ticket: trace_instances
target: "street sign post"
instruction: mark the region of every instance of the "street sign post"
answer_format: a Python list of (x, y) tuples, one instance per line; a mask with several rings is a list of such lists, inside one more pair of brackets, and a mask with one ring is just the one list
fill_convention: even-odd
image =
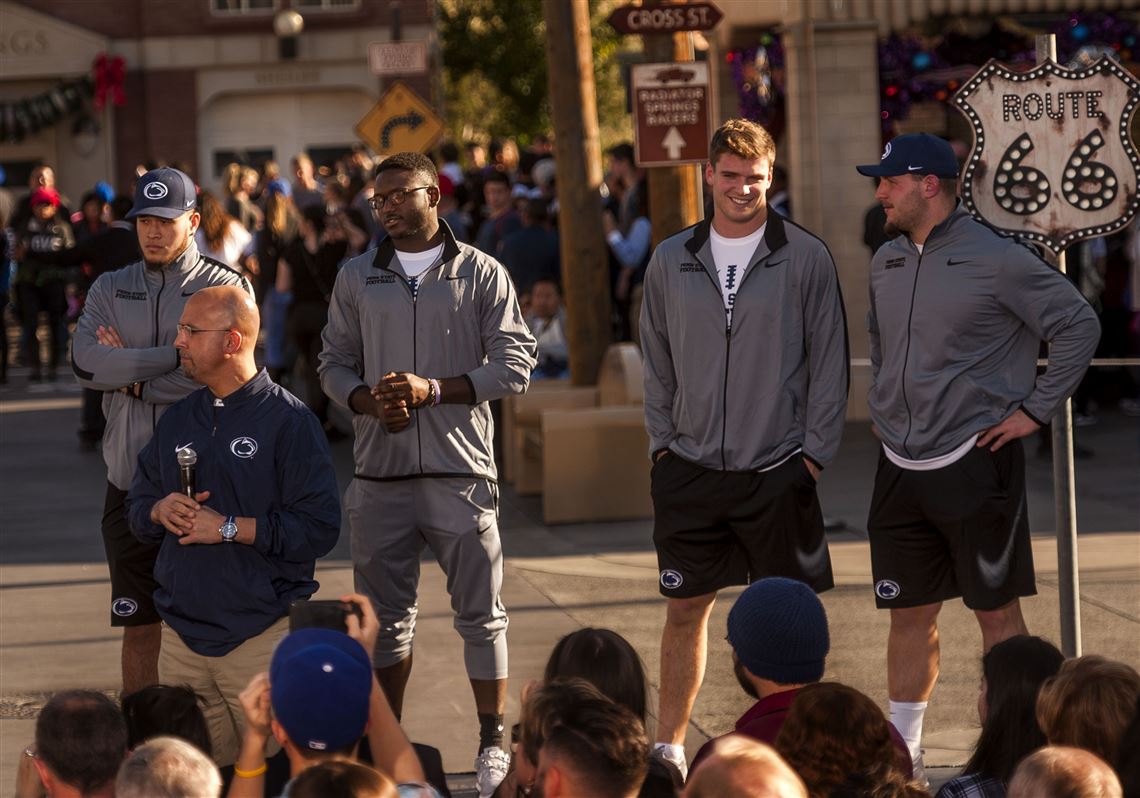
[(443, 121), (429, 104), (402, 82), (397, 80), (393, 83), (376, 104), (360, 121), (355, 128), (356, 135), (380, 156), (407, 151), (426, 152), (434, 145), (444, 130)]
[[(962, 199), (969, 211), (992, 225), (1048, 247), (1056, 256), (1057, 270), (1066, 273), (1066, 246), (1084, 239), (1107, 235), (1127, 225), (1137, 213), (1140, 161), (1129, 133), (1133, 113), (1140, 98), (1140, 82), (1111, 59), (1103, 58), (1080, 70), (1057, 65), (1055, 35), (1037, 36), (1037, 65), (1027, 72), (1016, 72), (991, 59), (954, 96), (954, 101), (973, 126), (975, 146), (962, 177)], [(1061, 636), (1061, 651), (1069, 658), (1082, 654), (1075, 482), (1071, 400), (1067, 399), (1051, 423)]]
[(712, 2), (694, 2), (637, 6), (629, 5), (616, 8), (608, 18), (609, 24), (618, 32), (625, 35), (638, 34), (654, 34), (705, 31), (711, 30), (723, 17), (723, 12)]
[(707, 62), (676, 62), (634, 65), (631, 70), (631, 91), (633, 95), (635, 138), (635, 159), (638, 166), (669, 166), (687, 163), (701, 163), (707, 159), (710, 132), (709, 83)]
[(370, 71), (375, 75), (383, 77), (418, 75), (427, 72), (427, 47), (424, 41), (412, 41), (410, 42), (373, 42), (369, 44), (368, 53)]
[(974, 128), (975, 146), (962, 177), (962, 196), (967, 209), (996, 227), (1037, 242), (1058, 253), (1079, 240), (1106, 235), (1124, 227), (1140, 208), (1140, 161), (1128, 131), (1132, 113), (1140, 99), (1140, 82), (1113, 60), (1104, 57), (1086, 68), (1070, 69), (1046, 60), (1027, 72), (1016, 72), (992, 59), (960, 89), (953, 99)]

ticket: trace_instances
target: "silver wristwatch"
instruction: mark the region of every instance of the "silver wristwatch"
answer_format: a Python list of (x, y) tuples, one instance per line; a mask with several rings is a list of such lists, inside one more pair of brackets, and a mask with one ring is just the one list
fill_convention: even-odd
[(234, 542), (238, 533), (238, 526), (233, 515), (227, 517), (219, 529), (219, 532), (223, 542), (230, 543)]

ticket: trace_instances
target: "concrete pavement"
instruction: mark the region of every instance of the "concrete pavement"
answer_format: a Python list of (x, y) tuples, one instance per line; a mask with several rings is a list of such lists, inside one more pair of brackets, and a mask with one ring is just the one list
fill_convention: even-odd
[[(77, 452), (78, 392), (66, 381), (27, 392), (17, 370), (11, 387), (0, 389), (0, 659), (0, 785), (11, 785), (19, 751), (30, 738), (35, 714), (51, 692), (66, 687), (118, 688), (118, 636), (107, 624), (108, 586), (98, 525), (106, 476), (99, 455)], [(544, 527), (538, 499), (521, 499), (504, 490), (501, 526), (507, 560), (504, 599), (511, 613), (512, 681), (507, 723), (517, 720), (519, 687), (539, 675), (552, 644), (563, 634), (583, 626), (608, 626), (628, 637), (640, 653), (655, 689), (664, 605), (656, 591), (656, 569), (650, 543), (650, 521)], [(1078, 440), (1097, 454), (1078, 463), (1082, 619), (1085, 651), (1140, 663), (1140, 421), (1105, 412), (1098, 426), (1078, 430)], [(875, 611), (869, 587), (869, 557), (862, 528), (873, 475), (875, 444), (864, 424), (849, 424), (839, 460), (825, 474), (820, 491), (826, 514), (844, 520), (847, 528), (830, 536), (838, 586), (823, 597), (832, 626), (832, 651), (825, 676), (862, 689), (885, 706), (886, 614)], [(416, 662), (406, 703), (405, 724), (411, 738), (441, 747), (448, 771), (470, 771), (477, 733), (471, 696), (439, 569), (425, 562)], [(954, 602), (942, 613), (942, 675), (927, 717), (925, 742), (931, 764), (961, 765), (976, 733), (975, 702), (979, 672), (980, 636), (970, 614)], [(1056, 566), (1048, 458), (1037, 458), (1030, 440), (1028, 477), (1039, 594), (1024, 603), (1032, 632), (1059, 641)], [(724, 631), (728, 607), (739, 590), (729, 590), (718, 603), (711, 620), (709, 668), (688, 735), (690, 753), (710, 735), (723, 733), (749, 704), (732, 677)], [(322, 596), (338, 595), (352, 583), (346, 533), (332, 554), (318, 565)], [(346, 440), (333, 447), (342, 488), (351, 476), (351, 444)]]

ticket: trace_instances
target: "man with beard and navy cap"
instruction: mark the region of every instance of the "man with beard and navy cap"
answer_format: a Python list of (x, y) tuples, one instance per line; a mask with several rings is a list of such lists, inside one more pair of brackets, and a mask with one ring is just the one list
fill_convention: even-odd
[(200, 387), (182, 373), (174, 344), (178, 322), (188, 298), (203, 287), (234, 284), (253, 294), (248, 281), (226, 265), (201, 256), (193, 239), (201, 218), (196, 209), (196, 187), (189, 176), (174, 168), (157, 168), (138, 179), (132, 211), (126, 217), (134, 220), (143, 259), (99, 277), (92, 285), (73, 337), (72, 367), (81, 386), (104, 392), (102, 407), (107, 420), (102, 449), (108, 472), (102, 531), (111, 579), (111, 626), (123, 628), (122, 661), (123, 692), (130, 693), (157, 682), (157, 664), (161, 641), (161, 625), (152, 597), (156, 586), (152, 574), (158, 547), (141, 543), (132, 535), (126, 519), (125, 500), (134, 475), (138, 455), (150, 439), (159, 418), (170, 405)]

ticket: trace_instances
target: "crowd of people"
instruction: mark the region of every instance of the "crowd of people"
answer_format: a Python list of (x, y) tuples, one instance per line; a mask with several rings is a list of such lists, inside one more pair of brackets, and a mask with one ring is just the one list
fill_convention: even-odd
[[(1101, 335), (1095, 312), (1074, 286), (1030, 250), (973, 220), (956, 200), (959, 164), (948, 142), (924, 133), (898, 137), (860, 173), (874, 177), (889, 232), (870, 266), (871, 417), (882, 445), (868, 525), (876, 606), (889, 612), (886, 713), (857, 689), (822, 680), (831, 640), (820, 594), (835, 585), (816, 484), (839, 450), (850, 384), (846, 310), (827, 244), (788, 217), (772, 137), (757, 124), (734, 118), (714, 132), (704, 173), (711, 205), (704, 220), (652, 247), (646, 183), (628, 144), (611, 148), (602, 223), (610, 250), (614, 336), (638, 340), (643, 357), (658, 581), (666, 606), (655, 730), (650, 737), (644, 667), (630, 644), (610, 630), (583, 629), (557, 643), (541, 683), (525, 688), (517, 733), (506, 731), (508, 652), (491, 401), (525, 392), (533, 379), (566, 377), (569, 361), (560, 291), (557, 184), (548, 140), (521, 154), (512, 146), (468, 147), (466, 170), (450, 144), (436, 158), (402, 152), (376, 163), (360, 149), (323, 174), (302, 154), (280, 169), (229, 166), (218, 198), (175, 165), (141, 169), (128, 199), (99, 186), (70, 224), (49, 168), (38, 168), (12, 250), (31, 374), (49, 380), (65, 356), (67, 297), (75, 298), (70, 367), (102, 413), (85, 410), (82, 434), (101, 443), (108, 479), (102, 529), (111, 578), (110, 623), (123, 628), (121, 709), (98, 693), (61, 692), (43, 710), (22, 768), (21, 795), (172, 795), (299, 796), (447, 794), (429, 748), (412, 746), (400, 728), (416, 630), (421, 552), (426, 544), (445, 573), (478, 725), (474, 765), (479, 797), (715, 795), (908, 798), (929, 795), (921, 745), (924, 713), (938, 676), (938, 616), (944, 601), (959, 599), (976, 614), (983, 641), (980, 740), (965, 770), (940, 796), (1081, 796), (1135, 794), (1139, 676), (1131, 666), (1091, 656), (1064, 662), (1053, 645), (1029, 635), (1019, 601), (1035, 592), (1021, 439), (1041, 429), (1079, 385)], [(727, 634), (738, 684), (757, 703), (688, 763), (683, 740), (704, 675), (711, 610), (721, 589), (748, 584), (729, 613)], [(355, 586), (330, 629), (299, 628), (291, 615), (316, 593), (315, 563), (335, 546), (344, 514), (350, 529)], [(352, 413), (354, 478), (341, 498), (332, 469), (330, 401)], [(48, 313), (49, 357), (37, 370), (39, 314)], [(1049, 368), (1035, 371), (1040, 341), (1051, 342)], [(100, 230), (107, 204), (116, 220)]]

